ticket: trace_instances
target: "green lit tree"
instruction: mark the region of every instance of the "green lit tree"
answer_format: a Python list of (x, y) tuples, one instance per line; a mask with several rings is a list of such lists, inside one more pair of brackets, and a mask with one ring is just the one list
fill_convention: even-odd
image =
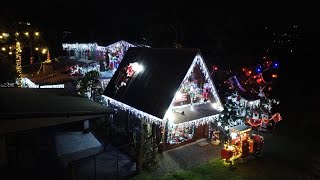
[(100, 76), (100, 72), (94, 70), (86, 73), (78, 82), (78, 90), (81, 96), (87, 97), (91, 99), (95, 100), (93, 95), (96, 93), (101, 95), (103, 89), (99, 88), (99, 82), (98, 77)]

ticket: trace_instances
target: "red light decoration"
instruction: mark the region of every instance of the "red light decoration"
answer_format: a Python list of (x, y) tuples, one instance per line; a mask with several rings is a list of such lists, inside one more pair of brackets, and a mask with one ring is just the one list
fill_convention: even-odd
[(257, 83), (261, 83), (262, 81), (262, 79), (260, 77), (258, 80), (257, 78)]
[(246, 76), (250, 76), (252, 73), (252, 71), (246, 71)]
[(273, 78), (277, 78), (279, 76), (277, 74), (273, 74), (272, 76)]
[(212, 68), (213, 71), (217, 71), (218, 69), (219, 68), (215, 65), (213, 65)]

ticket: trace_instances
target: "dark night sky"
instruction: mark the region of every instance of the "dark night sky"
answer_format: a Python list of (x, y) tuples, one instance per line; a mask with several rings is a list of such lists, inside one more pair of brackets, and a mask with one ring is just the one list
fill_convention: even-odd
[[(272, 30), (279, 31), (293, 25), (298, 25), (303, 28), (305, 39), (310, 39), (300, 48), (307, 50), (314, 47), (311, 42), (317, 30), (312, 26), (316, 18), (316, 6), (311, 4), (305, 5), (301, 2), (287, 2), (283, 3), (268, 1), (252, 3), (219, 3), (211, 1), (171, 1), (167, 0), (157, 1), (100, 1), (95, 0), (87, 1), (48, 0), (40, 2), (20, 1), (11, 1), (1, 2), (4, 7), (0, 13), (0, 20), (9, 17), (18, 17), (37, 25), (50, 41), (60, 46), (62, 41), (95, 42), (104, 45), (123, 39), (128, 41), (139, 42), (143, 38), (147, 38), (153, 47), (171, 47), (176, 38), (186, 47), (196, 47), (218, 60), (229, 62), (232, 64), (252, 62), (262, 53), (264, 47), (263, 30), (266, 25)], [(62, 39), (62, 31), (69, 31), (73, 33), (68, 38)]]
[(274, 24), (284, 26), (287, 24), (300, 22), (305, 15), (304, 13), (296, 13), (300, 11), (305, 11), (302, 6), (291, 3), (285, 5), (273, 4), (269, 1), (264, 3), (250, 4), (218, 4), (214, 2), (204, 1), (196, 1), (185, 2), (181, 0), (175, 1), (164, 0), (160, 1), (100, 1), (95, 0), (89, 1), (64, 1), (58, 0), (56, 1), (51, 0), (39, 2), (21, 1), (19, 2), (9, 1), (4, 12), (8, 14), (12, 14), (20, 16), (28, 20), (41, 25), (47, 28), (54, 28), (58, 30), (69, 30), (75, 33), (83, 33), (88, 39), (93, 38), (98, 38), (103, 35), (103, 38), (109, 38), (113, 36), (127, 36), (134, 39), (147, 28), (146, 26), (153, 24), (170, 24), (181, 23), (185, 25), (197, 25), (201, 24), (206, 26), (219, 28), (223, 30), (228, 26), (232, 27), (236, 31), (246, 31), (251, 28), (251, 25), (263, 25)]

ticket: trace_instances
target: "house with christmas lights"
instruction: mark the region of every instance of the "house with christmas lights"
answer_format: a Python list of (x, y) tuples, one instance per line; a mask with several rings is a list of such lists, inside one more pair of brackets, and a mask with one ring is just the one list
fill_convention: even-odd
[(136, 47), (136, 45), (129, 43), (122, 40), (111, 44), (107, 46), (101, 46), (96, 43), (71, 43), (73, 44), (66, 43), (62, 44), (63, 50), (67, 51), (68, 58), (81, 62), (86, 62), (87, 66), (82, 66), (81, 63), (70, 67), (71, 75), (84, 75), (87, 71), (95, 70), (100, 71), (101, 75), (99, 79), (102, 83), (102, 87), (105, 87), (108, 83), (110, 79), (119, 65), (123, 57), (127, 50), (131, 47)]
[(118, 109), (118, 114), (114, 119), (115, 122), (122, 121), (128, 130), (135, 129), (135, 126), (141, 122), (157, 127), (153, 133), (156, 136), (157, 142), (162, 143), (162, 147), (165, 149), (173, 148), (177, 146), (195, 141), (202, 138), (208, 138), (209, 134), (209, 126), (211, 122), (218, 121), (219, 114), (223, 109), (220, 99), (202, 56), (198, 49), (168, 49), (146, 48), (135, 47), (128, 50), (114, 75), (111, 79), (104, 92), (103, 98), (105, 103), (110, 107)]

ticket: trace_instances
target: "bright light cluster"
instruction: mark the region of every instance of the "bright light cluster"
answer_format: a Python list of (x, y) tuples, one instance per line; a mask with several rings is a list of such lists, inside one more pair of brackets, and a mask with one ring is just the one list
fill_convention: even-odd
[(136, 62), (132, 63), (132, 69), (137, 73), (141, 72), (144, 68), (142, 65)]

